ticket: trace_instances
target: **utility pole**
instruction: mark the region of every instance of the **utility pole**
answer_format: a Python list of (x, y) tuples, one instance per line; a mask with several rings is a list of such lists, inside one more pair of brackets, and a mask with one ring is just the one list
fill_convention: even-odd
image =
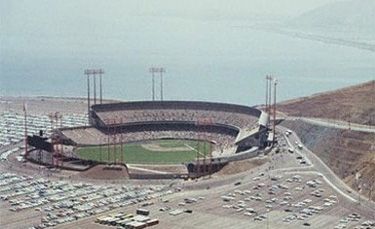
[(274, 98), (273, 115), (273, 145), (275, 145), (276, 133), (276, 93), (277, 83), (278, 83), (277, 79), (274, 79)]

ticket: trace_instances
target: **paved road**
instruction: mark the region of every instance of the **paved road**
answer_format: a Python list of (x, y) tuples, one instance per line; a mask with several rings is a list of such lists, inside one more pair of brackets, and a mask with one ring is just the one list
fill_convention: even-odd
[(291, 116), (286, 118), (286, 120), (301, 120), (306, 122), (309, 123), (321, 126), (347, 130), (348, 129), (356, 131), (371, 133), (375, 133), (375, 126), (361, 125), (362, 124), (350, 123), (346, 122), (338, 120), (322, 119), (315, 118), (297, 117), (293, 117)]
[[(341, 190), (338, 192), (348, 199), (354, 202), (358, 203), (358, 199), (361, 205), (371, 210), (375, 210), (375, 203), (362, 196), (358, 195), (358, 193), (353, 190), (334, 173), (321, 159), (312, 152), (305, 146), (303, 144), (297, 135), (293, 132), (287, 137), (284, 135), (287, 139), (288, 144), (308, 159), (311, 163), (312, 167), (310, 171), (306, 171), (306, 169), (291, 168), (295, 172), (309, 172), (314, 171), (320, 174), (327, 179), (329, 184), (337, 190)], [(304, 146), (302, 150), (298, 150), (294, 143), (296, 141)], [(287, 128), (280, 126), (276, 127), (284, 134)]]

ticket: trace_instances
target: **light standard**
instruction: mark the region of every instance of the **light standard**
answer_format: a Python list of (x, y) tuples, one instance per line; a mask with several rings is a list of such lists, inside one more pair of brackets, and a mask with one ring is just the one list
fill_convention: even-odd
[(155, 101), (156, 97), (155, 92), (155, 73), (160, 73), (160, 100), (163, 101), (163, 89), (164, 85), (163, 80), (163, 73), (166, 73), (165, 68), (161, 67), (152, 67), (148, 69), (150, 70), (149, 71), (152, 75), (152, 101)]
[(151, 67), (150, 69), (149, 67), (149, 71), (152, 75), (152, 101), (155, 101), (155, 75), (154, 75), (156, 71), (157, 73), (157, 68), (153, 67)]

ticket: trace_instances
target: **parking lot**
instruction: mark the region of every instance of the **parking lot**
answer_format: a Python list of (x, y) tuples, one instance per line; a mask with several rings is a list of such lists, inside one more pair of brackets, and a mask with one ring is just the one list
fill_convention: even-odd
[[(254, 174), (254, 176), (244, 179), (240, 185), (232, 184), (211, 189), (175, 192), (169, 195), (154, 200), (145, 206), (140, 203), (109, 212), (113, 215), (120, 213), (124, 215), (135, 214), (136, 210), (141, 207), (147, 209), (152, 217), (159, 220), (159, 224), (152, 228), (257, 228), (262, 227), (277, 228), (333, 228), (338, 225), (342, 226), (337, 228), (373, 228), (374, 219), (362, 215), (358, 212), (341, 204), (346, 201), (339, 196), (318, 176), (308, 175), (304, 176), (294, 175), (270, 177), (266, 174)], [(121, 223), (101, 224), (95, 221), (99, 218), (110, 214), (106, 213), (79, 221), (76, 225), (82, 228), (121, 228)], [(70, 224), (58, 228), (69, 228)]]
[[(46, 136), (50, 136), (52, 128), (62, 127), (66, 127), (83, 126), (88, 124), (88, 119), (86, 115), (74, 114), (65, 114), (61, 115), (57, 122), (55, 116), (43, 115), (27, 115), (27, 127), (28, 135), (32, 135), (34, 134), (39, 135), (39, 131), (42, 130)], [(12, 144), (18, 143), (24, 139), (25, 133), (24, 115), (22, 114), (11, 112), (5, 112), (0, 115), (0, 147), (8, 146)]]
[[(86, 183), (74, 183), (67, 181), (52, 181), (42, 178), (36, 178), (29, 176), (21, 176), (10, 173), (4, 173), (0, 175), (0, 200), (2, 207), (0, 211), (2, 215), (0, 225), (10, 228), (16, 228), (21, 225), (38, 226), (42, 228), (54, 226), (98, 214), (158, 197), (169, 193), (161, 185), (145, 186), (119, 185), (97, 185)], [(20, 221), (26, 214), (35, 217), (28, 223)]]
[[(0, 178), (0, 228), (30, 228), (34, 227), (45, 228), (141, 228), (147, 227), (158, 228), (300, 228), (353, 228), (358, 229), (375, 228), (374, 212), (363, 208), (360, 204), (352, 202), (332, 187), (323, 176), (312, 170), (313, 166), (309, 160), (299, 152), (299, 142), (292, 142), (292, 149), (285, 138), (279, 138), (279, 147), (267, 155), (261, 155), (268, 158), (267, 162), (242, 173), (229, 175), (213, 175), (210, 179), (205, 178), (195, 181), (171, 181), (172, 186), (156, 182), (129, 181), (112, 183), (108, 182), (92, 182), (82, 179), (70, 179), (70, 173), (66, 171), (53, 172), (44, 167), (39, 172), (33, 171), (37, 166), (14, 167), (18, 164), (8, 160), (10, 155), (22, 156), (23, 119), (22, 115), (7, 115), (0, 116), (2, 142), (8, 142), (0, 147), (0, 160), (2, 171)], [(50, 120), (46, 117), (30, 118), (30, 132), (37, 134), (40, 128), (45, 128), (45, 133), (49, 133)], [(83, 125), (88, 119), (84, 116), (75, 116), (70, 119), (66, 116), (70, 121), (63, 122), (64, 126)], [(136, 212), (141, 208), (150, 213), (142, 216)], [(8, 127), (14, 122), (14, 126)]]

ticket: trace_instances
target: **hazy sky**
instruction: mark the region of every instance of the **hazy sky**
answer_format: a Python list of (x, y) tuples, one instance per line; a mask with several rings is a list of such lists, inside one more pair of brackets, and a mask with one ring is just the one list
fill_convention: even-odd
[[(137, 99), (149, 98), (150, 85), (148, 67), (153, 66), (164, 66), (167, 70), (168, 79), (166, 86), (167, 97), (173, 99), (200, 99), (246, 103), (256, 103), (263, 101), (263, 87), (248, 91), (247, 86), (262, 82), (264, 75), (273, 73), (284, 76), (284, 84), (297, 89), (284, 88), (284, 92), (292, 92), (285, 97), (294, 97), (367, 80), (373, 68), (372, 54), (364, 53), (360, 50), (331, 46), (313, 41), (308, 41), (252, 30), (247, 27), (253, 23), (266, 20), (279, 21), (288, 20), (310, 10), (336, 0), (333, 0), (181, 0), (0, 0), (0, 95), (44, 95), (85, 96), (85, 83), (83, 75), (83, 68), (105, 68), (107, 80), (105, 87), (113, 93), (107, 95), (114, 98)], [(311, 84), (308, 89), (299, 90), (304, 78), (319, 81), (329, 79), (332, 83)], [(334, 84), (342, 78), (342, 85)], [(230, 93), (222, 94), (229, 89)]]
[(37, 18), (43, 18), (45, 19), (63, 15), (70, 17), (87, 17), (84, 15), (95, 13), (100, 18), (100, 11), (104, 17), (110, 16), (111, 12), (115, 14), (122, 12), (127, 14), (144, 14), (142, 13), (171, 14), (181, 15), (192, 14), (190, 15), (209, 13), (214, 11), (229, 15), (240, 14), (246, 14), (252, 12), (262, 14), (287, 15), (297, 15), (305, 11), (327, 3), (335, 1), (336, 0), (234, 0), (230, 1), (224, 0), (201, 0), (197, 1), (187, 0), (157, 0), (153, 1), (147, 0), (135, 0), (131, 1), (121, 0), (56, 0), (52, 1), (48, 0), (1, 0), (0, 7), (2, 19), (5, 19), (5, 23), (1, 23), (6, 26), (11, 25), (7, 19), (9, 17), (21, 19), (30, 16)]
[[(68, 47), (77, 51), (96, 45), (98, 40), (105, 41), (110, 46), (111, 41), (116, 42), (125, 34), (129, 34), (141, 27), (146, 28), (152, 23), (154, 33), (163, 32), (164, 23), (163, 18), (169, 19), (173, 17), (186, 20), (196, 20), (203, 21), (212, 20), (239, 21), (248, 23), (258, 19), (263, 20), (262, 15), (281, 15), (291, 17), (334, 0), (234, 0), (230, 1), (224, 0), (201, 0), (197, 1), (185, 0), (163, 0), (159, 1), (141, 0), (128, 1), (120, 0), (19, 0), (0, 0), (1, 51), (20, 55), (38, 51), (38, 55), (51, 55), (50, 49), (63, 52)], [(176, 22), (176, 32), (185, 28), (178, 28), (186, 25)], [(192, 29), (188, 27), (184, 30)]]

